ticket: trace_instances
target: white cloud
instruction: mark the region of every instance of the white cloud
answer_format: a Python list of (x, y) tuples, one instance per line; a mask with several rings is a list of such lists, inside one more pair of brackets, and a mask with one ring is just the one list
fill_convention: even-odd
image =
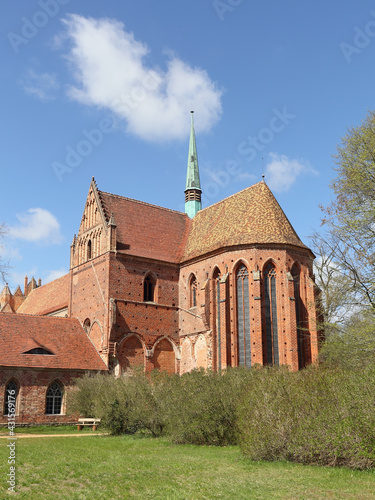
[(48, 73), (44, 73), (38, 74), (33, 70), (29, 70), (24, 78), (20, 79), (18, 82), (25, 92), (30, 95), (39, 99), (44, 102), (47, 102), (56, 99), (56, 94), (59, 89), (59, 84), (55, 74)]
[(270, 156), (271, 160), (265, 167), (266, 181), (271, 190), (277, 192), (283, 192), (288, 191), (300, 175), (309, 173), (314, 175), (318, 175), (318, 172), (307, 162), (288, 158), (288, 156), (271, 153)]
[(44, 278), (42, 281), (42, 284), (46, 284), (59, 278), (67, 274), (68, 270), (64, 268), (62, 268), (55, 270), (51, 270)]
[(247, 181), (252, 182), (256, 181), (257, 177), (255, 174), (252, 174), (248, 172), (243, 172), (239, 174), (238, 174), (236, 178), (236, 180), (243, 181)]
[(160, 141), (183, 138), (189, 131), (189, 110), (196, 110), (196, 131), (208, 131), (219, 119), (222, 111), (221, 102), (222, 91), (212, 81), (205, 70), (192, 67), (177, 57), (169, 54), (165, 70), (150, 66), (146, 61), (149, 51), (148, 47), (135, 39), (133, 33), (125, 31), (123, 24), (115, 20), (86, 18), (78, 15), (71, 15), (64, 20), (66, 30), (65, 35), (56, 40), (60, 46), (68, 39), (72, 44), (66, 56), (78, 85), (69, 88), (70, 97), (79, 102), (109, 110), (125, 122), (127, 131), (145, 140)]
[(21, 254), (20, 255), (20, 250), (16, 247), (8, 243), (5, 245), (0, 245), (0, 258), (3, 259), (10, 260), (8, 261), (15, 260), (22, 260), (23, 258)]
[(25, 213), (17, 215), (20, 224), (9, 228), (9, 236), (16, 239), (21, 239), (33, 242), (41, 242), (49, 244), (58, 244), (62, 242), (62, 236), (60, 230), (60, 225), (55, 216), (46, 209), (38, 208), (31, 208)]

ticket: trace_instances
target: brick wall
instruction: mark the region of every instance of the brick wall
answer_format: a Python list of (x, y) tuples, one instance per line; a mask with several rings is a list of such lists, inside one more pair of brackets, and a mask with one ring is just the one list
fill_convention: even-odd
[[(317, 344), (316, 317), (314, 299), (314, 284), (312, 280), (312, 261), (308, 250), (279, 246), (267, 247), (259, 246), (252, 248), (234, 249), (182, 266), (180, 277), (180, 308), (189, 309), (190, 301), (189, 281), (192, 273), (196, 276), (198, 284), (197, 289), (197, 307), (189, 310), (199, 315), (213, 335), (212, 358), (207, 361), (217, 370), (220, 359), (221, 367), (238, 366), (237, 316), (236, 287), (236, 271), (241, 262), (248, 268), (249, 278), (250, 322), (252, 364), (265, 364), (265, 343), (264, 332), (265, 317), (263, 269), (270, 260), (275, 264), (276, 272), (278, 339), (280, 364), (287, 364), (294, 370), (298, 370), (297, 329), (293, 282), (290, 278), (292, 266), (297, 262), (300, 270), (301, 305), (306, 309), (308, 331), (304, 334), (311, 339), (310, 356), (306, 363), (317, 361)], [(220, 271), (221, 278), (220, 287), (220, 343), (218, 339), (216, 283), (213, 278), (216, 269)], [(180, 320), (180, 335), (183, 339), (192, 333), (192, 322), (186, 321), (186, 314), (183, 321)], [(193, 366), (198, 362), (193, 352), (193, 358), (185, 360), (183, 356), (191, 351), (185, 347), (181, 361), (182, 367)], [(220, 356), (218, 350), (220, 344)]]
[(70, 271), (71, 286), (69, 310), (69, 316), (77, 318), (83, 325), (86, 320), (91, 326), (87, 331), (95, 347), (106, 363), (108, 362), (108, 346), (109, 318), (108, 272), (108, 266), (109, 254), (104, 254), (85, 263), (75, 268)]
[[(76, 423), (78, 416), (67, 412), (67, 401), (73, 389), (75, 379), (83, 375), (82, 371), (49, 370), (29, 369), (5, 369), (3, 368), (0, 373), (0, 402), (1, 406), (0, 417), (0, 425), (8, 424), (8, 418), (4, 415), (5, 403), (5, 392), (7, 383), (11, 380), (15, 380), (19, 388), (17, 400), (16, 420), (16, 426), (43, 424), (57, 424)], [(60, 415), (46, 415), (46, 394), (49, 387), (55, 381), (59, 382), (63, 390), (63, 397), (62, 410)]]
[[(107, 363), (120, 366), (119, 373), (143, 360), (146, 371), (156, 367), (172, 371), (186, 371), (200, 366), (215, 369), (238, 365), (238, 340), (236, 282), (236, 272), (240, 264), (244, 264), (248, 270), (251, 349), (251, 364), (266, 364), (265, 313), (263, 269), (270, 260), (275, 265), (276, 277), (279, 362), (289, 366), (294, 370), (299, 369), (295, 292), (291, 272), (293, 265), (300, 270), (300, 292), (299, 305), (305, 316), (304, 345), (303, 366), (317, 360), (318, 344), (311, 254), (307, 249), (275, 245), (268, 247), (259, 245), (251, 248), (232, 248), (181, 266), (127, 255), (116, 252), (110, 252), (71, 270), (72, 296), (70, 313), (82, 322), (89, 317), (92, 330), (89, 334), (94, 345)], [(119, 351), (120, 347), (134, 333), (140, 342), (142, 354), (135, 357), (128, 344), (128, 358), (125, 350)], [(155, 285), (153, 302), (144, 302), (144, 282), (149, 275)], [(190, 286), (192, 274), (197, 278), (196, 306), (192, 307)], [(217, 285), (213, 277), (216, 272), (220, 272), (220, 304), (217, 304)], [(161, 363), (155, 357), (155, 348), (162, 338), (168, 339), (157, 348), (165, 347), (166, 351), (158, 353)], [(190, 339), (182, 350), (181, 345), (186, 337)], [(216, 321), (220, 315), (220, 326)]]

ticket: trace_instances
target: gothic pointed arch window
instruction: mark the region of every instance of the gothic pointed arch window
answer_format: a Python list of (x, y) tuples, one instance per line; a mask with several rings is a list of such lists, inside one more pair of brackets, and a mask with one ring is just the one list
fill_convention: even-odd
[(264, 360), (265, 364), (279, 366), (279, 360), (278, 329), (277, 314), (276, 271), (274, 264), (271, 262), (265, 266), (264, 272), (263, 284), (264, 290), (264, 341), (265, 339)]
[(306, 322), (306, 316), (307, 316), (305, 307), (301, 297), (301, 273), (298, 265), (294, 263), (291, 272), (293, 278), (294, 294), (296, 313), (297, 337), (298, 361), (298, 368), (301, 369), (311, 362), (310, 338)]
[(92, 257), (92, 244), (91, 239), (89, 239), (87, 245), (87, 257), (86, 255), (87, 259), (85, 260), (90, 260)]
[(189, 280), (189, 308), (196, 307), (197, 303), (197, 282), (196, 278), (194, 274), (192, 274)]
[(16, 414), (17, 410), (18, 399), (19, 389), (19, 385), (15, 379), (11, 379), (7, 384), (5, 388), (4, 407), (4, 415), (12, 415)]
[(144, 288), (143, 293), (145, 302), (154, 302), (155, 284), (154, 280), (151, 275), (147, 275), (144, 281), (143, 288)]
[(217, 361), (216, 365), (218, 370), (221, 370), (221, 364), (222, 366), (221, 357), (222, 359), (221, 352), (221, 315), (220, 308), (221, 302), (220, 289), (220, 285), (221, 275), (220, 271), (217, 267), (213, 274), (213, 286), (214, 300), (215, 316), (216, 350), (217, 356), (216, 354)]
[(62, 388), (58, 382), (53, 382), (50, 386), (47, 391), (46, 396), (46, 415), (52, 415), (61, 414), (63, 396), (63, 392)]
[(250, 326), (249, 286), (249, 274), (247, 268), (243, 263), (238, 268), (236, 274), (237, 307), (237, 332), (238, 354), (238, 365), (249, 367), (251, 366), (251, 349)]
[(87, 318), (84, 320), (83, 327), (84, 329), (87, 334), (88, 334), (90, 329), (91, 323), (89, 318)]

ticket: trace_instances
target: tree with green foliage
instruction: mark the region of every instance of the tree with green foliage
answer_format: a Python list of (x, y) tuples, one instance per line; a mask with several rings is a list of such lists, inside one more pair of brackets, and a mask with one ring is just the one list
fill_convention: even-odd
[(337, 175), (331, 184), (335, 197), (330, 205), (322, 209), (324, 214), (321, 233), (315, 233), (312, 239), (313, 249), (317, 256), (315, 267), (316, 282), (321, 291), (324, 317), (325, 342), (320, 353), (320, 359), (328, 363), (343, 366), (361, 366), (361, 364), (374, 363), (375, 356), (375, 112), (369, 112), (360, 126), (350, 128), (337, 149), (335, 170)]
[(326, 230), (326, 235), (322, 238), (341, 276), (345, 277), (347, 290), (350, 294), (350, 303), (360, 308), (367, 307), (375, 312), (375, 112), (371, 111), (361, 125), (349, 129), (341, 144), (337, 149), (335, 157), (337, 176), (331, 185), (336, 197), (328, 207), (323, 208), (324, 216), (322, 223)]
[(329, 366), (349, 368), (360, 368), (369, 365), (375, 365), (375, 316), (371, 310), (364, 310), (351, 316), (342, 327), (330, 328), (325, 342), (320, 351), (320, 360)]

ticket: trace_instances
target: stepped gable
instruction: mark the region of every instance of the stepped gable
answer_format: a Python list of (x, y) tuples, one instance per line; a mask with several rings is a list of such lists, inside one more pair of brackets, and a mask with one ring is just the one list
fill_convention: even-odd
[[(94, 347), (77, 319), (57, 318), (55, 317), (0, 313), (0, 366), (7, 367), (48, 368), (54, 369), (87, 370), (108, 370)], [(52, 355), (44, 354), (23, 354), (36, 347), (41, 347), (53, 353)]]
[(123, 253), (168, 262), (178, 263), (182, 256), (190, 224), (190, 220), (186, 214), (128, 198), (104, 192), (99, 192), (102, 205), (107, 221), (109, 221), (112, 214), (117, 228), (117, 250)]
[(70, 275), (67, 274), (49, 283), (33, 289), (28, 295), (17, 311), (16, 313), (38, 315), (44, 315), (52, 313), (68, 307), (69, 295), (69, 279)]
[(266, 244), (286, 244), (308, 249), (301, 241), (267, 185), (262, 181), (219, 202), (198, 212), (192, 220), (192, 225), (183, 256), (183, 261), (206, 254), (221, 248), (239, 245)]

